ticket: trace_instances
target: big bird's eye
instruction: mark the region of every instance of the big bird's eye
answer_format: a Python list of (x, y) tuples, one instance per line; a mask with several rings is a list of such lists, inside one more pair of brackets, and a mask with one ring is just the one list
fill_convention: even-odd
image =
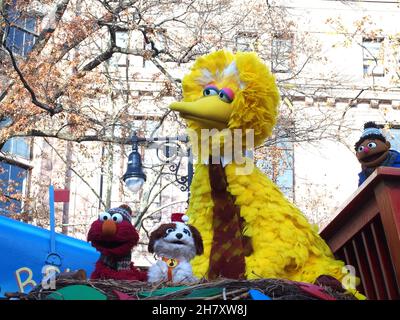
[(359, 146), (357, 150), (358, 152), (362, 152), (364, 149), (364, 147), (363, 146)]
[(111, 219), (111, 215), (107, 212), (103, 212), (99, 214), (99, 220), (102, 221), (110, 220)]
[(219, 96), (221, 100), (225, 102), (230, 103), (232, 102), (234, 98), (234, 94), (232, 90), (229, 88), (224, 88), (219, 91)]
[(370, 144), (369, 142), (367, 146), (372, 149), (372, 148), (376, 148), (377, 144), (373, 142), (370, 142)]
[(116, 213), (112, 215), (111, 219), (115, 222), (117, 223), (121, 223), (123, 220), (123, 218), (121, 214), (117, 213)]
[(207, 86), (203, 91), (203, 96), (207, 96), (218, 95), (219, 91), (217, 87), (213, 86)]

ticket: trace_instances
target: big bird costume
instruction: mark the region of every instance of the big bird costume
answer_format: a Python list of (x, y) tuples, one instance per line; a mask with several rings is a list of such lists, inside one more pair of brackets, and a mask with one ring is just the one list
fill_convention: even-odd
[[(202, 256), (197, 256), (192, 262), (193, 270), (196, 276), (211, 279), (222, 277), (238, 279), (273, 278), (283, 278), (291, 280), (312, 283), (321, 275), (328, 275), (340, 280), (347, 274), (343, 272), (344, 263), (335, 259), (330, 249), (298, 209), (286, 199), (277, 186), (259, 170), (255, 168), (248, 174), (237, 174), (243, 164), (239, 165), (233, 160), (214, 164), (197, 153), (198, 158), (191, 188), (191, 198), (187, 214), (191, 222), (202, 234), (205, 251)], [(183, 100), (170, 105), (171, 109), (178, 112), (187, 122), (190, 129), (201, 137), (200, 133), (202, 129), (218, 129), (217, 140), (222, 148), (224, 143), (222, 129), (254, 129), (254, 145), (260, 145), (271, 133), (276, 121), (280, 99), (274, 76), (255, 53), (245, 52), (232, 53), (228, 51), (222, 50), (198, 58), (188, 74), (183, 79)]]

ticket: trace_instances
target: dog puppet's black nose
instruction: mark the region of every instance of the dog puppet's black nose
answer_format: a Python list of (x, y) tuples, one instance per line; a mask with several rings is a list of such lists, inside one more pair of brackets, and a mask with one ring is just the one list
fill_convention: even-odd
[(177, 233), (176, 236), (179, 240), (180, 239), (183, 237), (182, 233)]

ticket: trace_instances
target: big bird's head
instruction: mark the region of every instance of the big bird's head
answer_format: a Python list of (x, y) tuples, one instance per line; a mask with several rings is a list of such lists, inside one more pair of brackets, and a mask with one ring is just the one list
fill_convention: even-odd
[(270, 136), (276, 122), (278, 105), (280, 98), (274, 77), (267, 67), (255, 53), (249, 52), (238, 52), (234, 54), (225, 50), (221, 50), (199, 57), (195, 62), (190, 71), (183, 79), (183, 99), (170, 105), (171, 109), (180, 113), (181, 117), (186, 120), (190, 129), (197, 131), (201, 129), (240, 129), (244, 131), (248, 129), (254, 129), (254, 145), (260, 145), (266, 137)]

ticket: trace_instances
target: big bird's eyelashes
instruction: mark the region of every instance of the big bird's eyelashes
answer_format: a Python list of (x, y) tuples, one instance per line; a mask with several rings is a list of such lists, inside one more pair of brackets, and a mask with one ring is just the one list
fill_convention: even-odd
[(219, 93), (219, 96), (221, 100), (225, 102), (230, 103), (233, 101), (234, 97), (234, 91), (229, 88), (222, 88)]
[(215, 86), (209, 85), (208, 87), (207, 85), (203, 91), (203, 96), (207, 96), (218, 95), (219, 93), (219, 91), (217, 87)]
[(212, 85), (207, 85), (203, 91), (203, 96), (207, 96), (218, 95), (221, 100), (225, 102), (230, 103), (233, 101), (234, 97), (234, 93), (232, 89), (228, 88), (222, 88), (220, 91), (216, 86)]

